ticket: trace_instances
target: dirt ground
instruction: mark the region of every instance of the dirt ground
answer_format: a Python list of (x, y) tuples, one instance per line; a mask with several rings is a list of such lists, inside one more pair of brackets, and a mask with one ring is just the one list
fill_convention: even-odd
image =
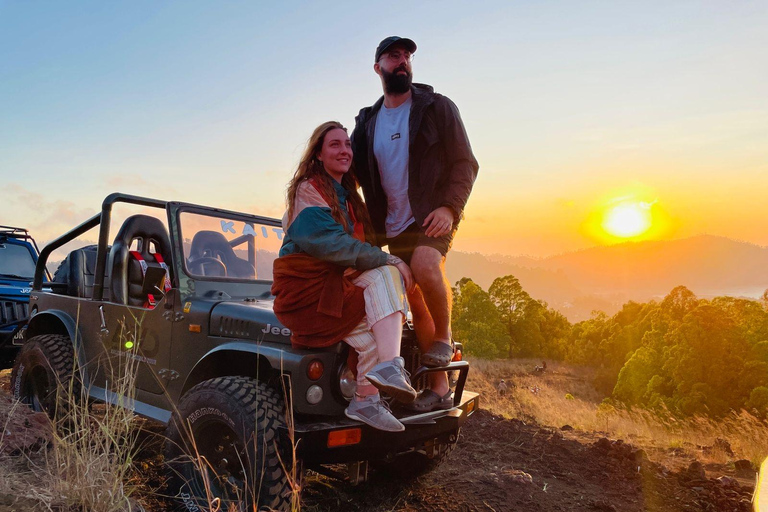
[(621, 442), (600, 438), (593, 442), (586, 441), (579, 432), (548, 429), (516, 420), (501, 419), (481, 409), (470, 418), (462, 432), (458, 447), (438, 469), (413, 481), (402, 483), (374, 475), (368, 483), (355, 487), (341, 483), (329, 485), (326, 479), (310, 480), (303, 497), (306, 510), (373, 511), (536, 511), (750, 511), (755, 473), (737, 475), (726, 467), (704, 468), (694, 461), (693, 467), (674, 472), (648, 461), (645, 453)]
[[(650, 462), (644, 452), (620, 441), (607, 439), (591, 432), (545, 428), (535, 424), (500, 418), (480, 409), (467, 422), (461, 434), (458, 446), (447, 460), (431, 473), (418, 477), (397, 479), (372, 472), (367, 483), (354, 486), (345, 481), (311, 472), (306, 477), (302, 500), (305, 511), (427, 511), (450, 512), (479, 511), (729, 511), (750, 512), (755, 475), (750, 469), (739, 472), (730, 466), (711, 465), (704, 467), (697, 461), (682, 455), (665, 466)], [(138, 470), (146, 479), (147, 491), (138, 497), (149, 511), (171, 510), (171, 506), (155, 493), (162, 487), (162, 459), (158, 454), (161, 440), (154, 435), (161, 429), (148, 425), (144, 448), (136, 462)], [(13, 496), (0, 496), (0, 512), (20, 510)]]

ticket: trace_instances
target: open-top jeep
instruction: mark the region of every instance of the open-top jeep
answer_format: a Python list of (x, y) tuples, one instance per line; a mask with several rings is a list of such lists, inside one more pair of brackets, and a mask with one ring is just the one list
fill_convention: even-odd
[[(14, 366), (12, 384), (15, 395), (33, 408), (53, 413), (61, 401), (61, 389), (81, 389), (86, 399), (126, 405), (140, 415), (167, 424), (165, 457), (170, 469), (170, 490), (187, 510), (205, 510), (213, 497), (247, 506), (286, 509), (304, 468), (323, 470), (323, 464), (347, 463), (352, 481), (364, 479), (369, 461), (384, 467), (405, 462), (410, 469), (427, 469), (443, 458), (457, 442), (460, 427), (478, 405), (478, 395), (463, 390), (469, 365), (458, 360), (441, 369), (415, 368), (418, 357), (413, 331), (406, 327), (402, 350), (416, 387), (423, 386), (425, 372), (450, 370), (457, 374), (453, 409), (419, 414), (393, 409), (406, 428), (403, 432), (385, 433), (346, 418), (344, 412), (356, 385), (347, 364), (348, 348), (343, 342), (324, 349), (298, 350), (291, 347), (290, 332), (278, 322), (272, 310), (271, 270), (283, 236), (279, 220), (190, 204), (114, 194), (104, 200), (102, 212), (50, 243), (41, 253), (34, 280), (24, 346)], [(42, 288), (44, 267), (51, 252), (98, 226), (98, 245), (71, 251), (58, 270), (49, 291)], [(112, 207), (119, 202), (143, 206), (168, 220), (141, 214), (128, 217), (109, 244)], [(135, 384), (126, 400), (124, 389), (117, 389), (115, 373), (134, 366)]]

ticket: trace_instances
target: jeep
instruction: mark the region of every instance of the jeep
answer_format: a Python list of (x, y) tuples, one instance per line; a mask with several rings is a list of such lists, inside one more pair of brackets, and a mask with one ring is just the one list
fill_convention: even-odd
[[(290, 330), (281, 325), (272, 311), (271, 271), (284, 235), (279, 220), (181, 202), (171, 202), (114, 193), (103, 200), (102, 211), (44, 247), (35, 272), (25, 342), (14, 367), (11, 383), (16, 397), (36, 410), (56, 414), (61, 388), (80, 389), (85, 399), (129, 407), (137, 414), (166, 425), (164, 453), (169, 472), (170, 494), (187, 510), (209, 510), (212, 499), (221, 500), (221, 509), (289, 509), (304, 470), (335, 471), (327, 465), (346, 464), (353, 483), (365, 480), (369, 462), (378, 468), (407, 467), (411, 470), (429, 470), (456, 445), (461, 426), (479, 404), (478, 394), (464, 391), (469, 365), (457, 355), (447, 367), (432, 369), (417, 367), (418, 353), (411, 328), (404, 326), (403, 352), (415, 387), (423, 387), (429, 371), (451, 371), (456, 376), (453, 409), (426, 413), (410, 413), (392, 408), (407, 430), (395, 433), (381, 432), (345, 417), (344, 411), (356, 388), (347, 360), (349, 349), (344, 342), (322, 349), (301, 350), (291, 347)], [(49, 290), (42, 287), (45, 264), (51, 252), (98, 226), (98, 245), (71, 251), (62, 264)], [(126, 219), (108, 245), (113, 204), (122, 202), (141, 206), (158, 216), (134, 215)], [(114, 371), (123, 372), (135, 364), (135, 384), (129, 397), (116, 388)]]
[[(22, 329), (27, 320), (29, 296), (31, 289), (31, 284), (38, 259), (39, 250), (35, 242), (26, 229), (8, 226), (0, 226), (0, 369), (11, 367), (22, 343), (23, 337)], [(50, 276), (44, 271), (46, 279)]]

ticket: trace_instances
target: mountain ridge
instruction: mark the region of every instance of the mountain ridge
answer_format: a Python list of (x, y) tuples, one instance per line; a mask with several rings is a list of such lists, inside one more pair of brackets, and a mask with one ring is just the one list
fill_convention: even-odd
[(452, 283), (463, 277), (470, 277), (486, 291), (496, 277), (512, 274), (519, 279), (524, 289), (535, 298), (544, 300), (573, 321), (588, 317), (592, 309), (601, 309), (610, 314), (628, 300), (644, 301), (665, 296), (675, 286), (684, 285), (700, 297), (723, 295), (758, 297), (768, 286), (768, 247), (714, 235), (699, 235), (678, 240), (632, 242), (589, 248), (539, 259), (524, 256), (502, 258), (474, 253), (452, 252), (446, 264), (446, 271)]

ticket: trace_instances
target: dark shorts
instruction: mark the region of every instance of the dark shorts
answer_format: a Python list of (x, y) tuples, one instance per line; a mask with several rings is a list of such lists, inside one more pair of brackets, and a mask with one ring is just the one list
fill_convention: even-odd
[(439, 237), (429, 237), (425, 235), (424, 229), (420, 228), (415, 221), (407, 227), (404, 231), (395, 237), (387, 239), (387, 243), (390, 253), (401, 258), (409, 265), (415, 249), (420, 246), (426, 246), (431, 247), (439, 251), (444, 258), (451, 247), (456, 230), (455, 227), (449, 234)]

